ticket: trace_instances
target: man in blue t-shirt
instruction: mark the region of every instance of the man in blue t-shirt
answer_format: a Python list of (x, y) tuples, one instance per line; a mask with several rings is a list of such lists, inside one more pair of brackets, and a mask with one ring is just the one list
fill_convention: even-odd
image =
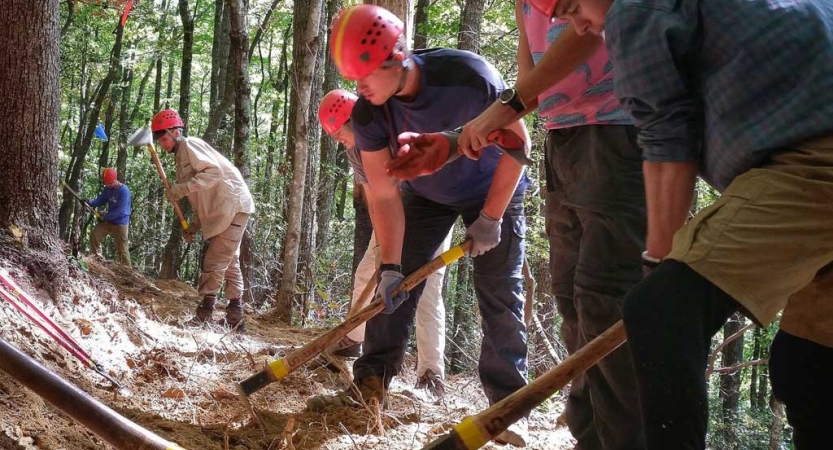
[(90, 240), (91, 252), (100, 257), (101, 242), (109, 235), (113, 236), (117, 255), (120, 263), (129, 266), (131, 265), (128, 244), (128, 228), (131, 211), (131, 193), (127, 186), (117, 180), (117, 171), (113, 168), (106, 168), (103, 172), (102, 178), (105, 188), (97, 198), (86, 203), (92, 207), (106, 206), (107, 210), (102, 221), (97, 224), (92, 231)]
[[(480, 379), (490, 403), (498, 402), (526, 384), (526, 331), (523, 320), (522, 272), (525, 226), (522, 197), (528, 184), (522, 166), (493, 147), (485, 147), (478, 161), (460, 157), (432, 175), (401, 183), (387, 175), (386, 166), (398, 148), (397, 137), (404, 132), (437, 132), (461, 127), (488, 107), (504, 89), (504, 83), (495, 68), (473, 53), (447, 49), (424, 50), (410, 54), (404, 42), (402, 21), (383, 8), (373, 5), (361, 5), (344, 10), (332, 25), (331, 54), (343, 77), (356, 80), (360, 97), (350, 116), (370, 187), (369, 205), (382, 261), (377, 295), (384, 297), (385, 311), (368, 322), (364, 346), (365, 354), (354, 363), (354, 382), (366, 402), (372, 397), (382, 402), (391, 380), (401, 368), (416, 309), (424, 282), (409, 292), (391, 295), (403, 278), (429, 261), (459, 216), (467, 227), (466, 235), (473, 243), (474, 285), (482, 318), (483, 338), (479, 363)], [(497, 438), (518, 446), (526, 445), (526, 425), (524, 420)], [(311, 399), (310, 407), (320, 407), (356, 399), (350, 390), (335, 397)], [(518, 121), (507, 127), (521, 136), (528, 136), (522, 122)]]

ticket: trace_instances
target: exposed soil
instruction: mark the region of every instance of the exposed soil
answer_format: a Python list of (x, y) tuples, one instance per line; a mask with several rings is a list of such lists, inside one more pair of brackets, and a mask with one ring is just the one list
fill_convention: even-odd
[[(250, 397), (262, 423), (260, 427), (238, 396), (235, 383), (263, 369), (264, 364), (308, 342), (321, 333), (321, 329), (297, 329), (270, 322), (249, 312), (245, 334), (233, 334), (218, 326), (195, 326), (190, 323), (198, 297), (192, 286), (181, 282), (154, 280), (113, 263), (91, 258), (77, 265), (58, 262), (48, 270), (23, 263), (22, 253), (0, 253), (0, 268), (10, 275), (34, 301), (133, 394), (120, 396), (108, 381), (82, 364), (8, 304), (0, 300), (0, 336), (53, 371), (136, 423), (187, 449), (420, 449), (464, 418), (487, 407), (475, 372), (449, 378), (445, 397), (437, 403), (426, 392), (414, 388), (413, 360), (391, 388), (391, 405), (380, 413), (348, 408), (335, 408), (321, 414), (304, 411), (307, 396), (332, 393), (345, 387), (347, 376), (313, 362)], [(89, 450), (112, 447), (0, 371), (0, 449)], [(531, 449), (571, 449), (574, 441), (566, 428), (555, 423), (564, 405), (556, 398), (534, 411), (530, 419)], [(492, 443), (483, 448), (499, 448)], [(59, 287), (51, 282), (60, 279)], [(215, 315), (219, 320), (222, 308)]]

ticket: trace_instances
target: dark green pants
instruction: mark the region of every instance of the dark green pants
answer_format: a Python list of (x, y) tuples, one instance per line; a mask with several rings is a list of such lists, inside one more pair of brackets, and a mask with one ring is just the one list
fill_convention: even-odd
[[(549, 239), (553, 289), (563, 322), (562, 337), (569, 352), (573, 353), (622, 318), (622, 300), (627, 291), (641, 279), (641, 258), (646, 232), (646, 216), (641, 154), (636, 144), (636, 128), (631, 126), (595, 125), (549, 131), (546, 145), (547, 192), (546, 226)], [(567, 425), (577, 440), (576, 450), (632, 450), (644, 448), (635, 378), (627, 349), (624, 345), (572, 382), (566, 410)]]

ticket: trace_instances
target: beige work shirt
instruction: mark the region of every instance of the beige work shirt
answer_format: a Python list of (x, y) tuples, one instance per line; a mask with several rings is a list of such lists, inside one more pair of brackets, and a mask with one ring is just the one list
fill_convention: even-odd
[(252, 214), (255, 210), (253, 198), (240, 172), (231, 162), (202, 139), (191, 137), (187, 137), (179, 142), (175, 154), (177, 183), (184, 185), (188, 192), (187, 196), (201, 225), (204, 239), (208, 239), (221, 233), (229, 227), (236, 213)]

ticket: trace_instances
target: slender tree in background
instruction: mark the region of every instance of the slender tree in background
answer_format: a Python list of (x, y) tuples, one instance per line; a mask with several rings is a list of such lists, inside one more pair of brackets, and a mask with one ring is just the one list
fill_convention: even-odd
[(289, 133), (288, 151), (292, 152), (293, 161), (292, 180), (288, 195), (287, 224), (284, 245), (284, 260), (282, 277), (276, 301), (276, 313), (278, 318), (287, 323), (291, 323), (293, 312), (293, 305), (296, 293), (302, 216), (309, 146), (310, 125), (309, 121), (310, 101), (312, 88), (311, 81), (314, 73), (315, 63), (322, 39), (319, 33), (319, 23), (323, 5), (323, 0), (299, 0), (294, 2), (293, 63), (290, 71), (292, 90), (290, 104), (292, 123)]
[(47, 0), (35, 8), (29, 0), (10, 0), (3, 3), (3, 12), (0, 16), (0, 101), (4, 105), (0, 114), (5, 130), (3, 158), (0, 158), (0, 226), (4, 230), (20, 229), (23, 233), (23, 244), (41, 250), (59, 250), (58, 241), (57, 200), (55, 196), (58, 184), (58, 137), (60, 92), (59, 87), (59, 4), (57, 0)]
[(430, 5), (430, 0), (417, 0), (413, 26), (414, 33), (413, 34), (413, 49), (423, 49), (428, 47), (428, 37), (426, 32), (424, 31), (428, 20), (428, 8)]
[(466, 0), (461, 16), (460, 25), (458, 33), (458, 49), (470, 51), (476, 53), (480, 53), (480, 41), (481, 27), (483, 20), (485, 0)]

